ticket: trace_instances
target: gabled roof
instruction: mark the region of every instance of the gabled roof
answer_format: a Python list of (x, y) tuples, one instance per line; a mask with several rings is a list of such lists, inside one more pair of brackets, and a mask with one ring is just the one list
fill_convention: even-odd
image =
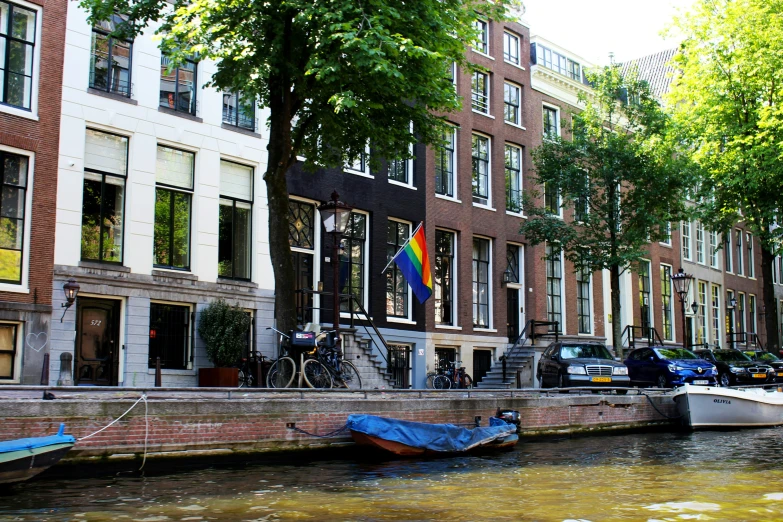
[(675, 69), (668, 64), (677, 52), (677, 49), (670, 49), (622, 63), (622, 71), (624, 74), (634, 67), (638, 68), (639, 79), (646, 81), (649, 85), (654, 96), (661, 99), (668, 91), (674, 75)]

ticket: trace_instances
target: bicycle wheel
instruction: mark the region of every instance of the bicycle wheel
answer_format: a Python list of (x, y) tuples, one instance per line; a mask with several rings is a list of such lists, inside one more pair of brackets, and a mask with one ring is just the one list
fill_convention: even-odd
[(340, 364), (340, 371), (334, 380), (334, 387), (340, 388), (344, 388), (352, 390), (358, 390), (362, 388), (361, 378), (358, 371), (354, 365), (347, 361), (342, 361)]
[(249, 372), (249, 370), (239, 369), (239, 388), (246, 387), (253, 387), (253, 376)]
[(468, 388), (469, 389), (473, 388), (473, 383), (472, 378), (469, 374), (465, 373), (462, 378), (462, 383), (464, 388)]
[(316, 359), (309, 359), (304, 362), (302, 370), (305, 382), (309, 387), (321, 389), (326, 388), (332, 388), (333, 382), (329, 370), (319, 361)]
[(451, 380), (447, 376), (443, 375), (437, 375), (433, 380), (433, 389), (451, 389)]
[(290, 387), (296, 373), (296, 368), (293, 359), (286, 357), (281, 357), (271, 366), (267, 375), (267, 386), (270, 388), (285, 388)]
[(426, 388), (431, 389), (435, 388), (433, 382), (436, 375), (435, 373), (431, 373), (427, 375), (426, 384)]

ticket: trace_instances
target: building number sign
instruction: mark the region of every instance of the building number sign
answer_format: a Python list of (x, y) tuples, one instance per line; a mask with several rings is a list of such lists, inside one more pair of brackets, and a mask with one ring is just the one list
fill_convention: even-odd
[(102, 322), (102, 320), (91, 320), (90, 323), (91, 326), (100, 326)]

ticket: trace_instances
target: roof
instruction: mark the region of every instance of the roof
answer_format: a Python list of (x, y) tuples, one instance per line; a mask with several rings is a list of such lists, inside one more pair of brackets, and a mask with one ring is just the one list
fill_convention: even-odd
[(668, 92), (673, 76), (675, 69), (668, 64), (675, 55), (678, 49), (667, 50), (622, 63), (622, 72), (624, 74), (634, 67), (638, 68), (639, 79), (646, 81), (649, 85), (654, 96), (660, 98)]

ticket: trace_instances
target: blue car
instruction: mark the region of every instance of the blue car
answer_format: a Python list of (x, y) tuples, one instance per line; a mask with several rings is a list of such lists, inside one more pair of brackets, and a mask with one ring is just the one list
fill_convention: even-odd
[(624, 362), (628, 369), (629, 376), (633, 385), (646, 386), (650, 385), (665, 388), (686, 384), (699, 385), (717, 385), (718, 370), (712, 363), (700, 358), (691, 351), (676, 347), (653, 346), (632, 350)]

